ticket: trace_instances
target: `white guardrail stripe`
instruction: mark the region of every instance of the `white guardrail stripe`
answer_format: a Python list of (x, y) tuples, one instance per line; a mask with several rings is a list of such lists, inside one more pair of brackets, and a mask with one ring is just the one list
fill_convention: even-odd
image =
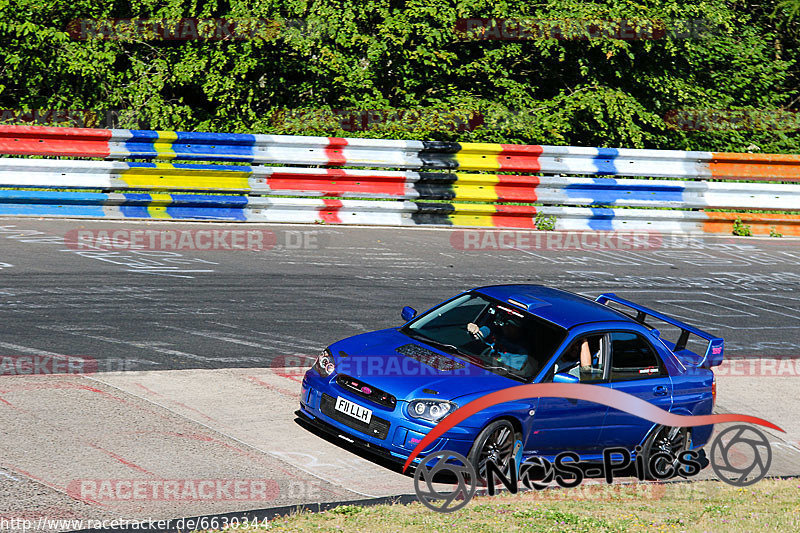
[[(222, 165), (195, 165), (198, 169), (175, 168), (167, 163), (154, 167), (132, 167), (126, 162), (1, 158), (0, 163), (0, 186), (13, 187), (94, 188), (107, 189), (200, 190), (300, 196), (319, 196), (334, 192), (341, 197), (370, 197), (416, 199), (444, 199), (460, 201), (504, 200), (500, 194), (491, 195), (486, 191), (498, 183), (497, 176), (477, 174), (423, 174), (411, 171), (376, 171), (352, 169), (338, 171), (292, 167), (240, 166)], [(789, 184), (693, 181), (558, 177), (546, 176), (540, 178), (503, 176), (504, 186), (516, 193), (505, 200), (570, 205), (611, 205), (641, 207), (759, 209), (764, 210), (791, 210), (800, 208), (800, 186)], [(359, 190), (343, 190), (345, 178), (360, 185)]]

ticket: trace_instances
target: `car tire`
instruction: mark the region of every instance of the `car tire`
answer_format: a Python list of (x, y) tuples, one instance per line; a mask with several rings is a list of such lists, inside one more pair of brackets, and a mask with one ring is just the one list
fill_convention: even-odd
[(492, 458), (506, 477), (510, 479), (510, 461), (514, 456), (516, 442), (521, 439), (521, 434), (517, 431), (509, 420), (501, 419), (493, 422), (484, 428), (475, 440), (467, 458), (473, 465), (480, 481), (486, 483), (486, 460)]
[(646, 440), (641, 452), (644, 460), (644, 477), (648, 480), (660, 480), (667, 479), (661, 474), (665, 474), (670, 466), (674, 469), (674, 473), (671, 477), (678, 475), (678, 468), (681, 466), (676, 459), (670, 462), (665, 459), (657, 460), (654, 465), (654, 469), (661, 477), (655, 474), (651, 471), (650, 460), (653, 455), (658, 452), (666, 452), (675, 457), (681, 452), (688, 449), (690, 441), (690, 429), (686, 428), (663, 426), (657, 426)]

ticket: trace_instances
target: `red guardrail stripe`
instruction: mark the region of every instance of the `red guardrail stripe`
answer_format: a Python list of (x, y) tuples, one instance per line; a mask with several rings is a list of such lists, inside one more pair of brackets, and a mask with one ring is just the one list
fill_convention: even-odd
[(536, 176), (502, 175), (496, 175), (498, 181), (495, 185), (495, 192), (497, 196), (497, 201), (514, 202), (536, 202), (538, 197), (536, 193), (536, 189), (540, 183), (540, 178)]
[(267, 179), (268, 186), (272, 190), (302, 191), (317, 192), (327, 196), (335, 196), (347, 193), (359, 193), (382, 194), (400, 197), (404, 197), (406, 180), (404, 176), (362, 175), (353, 175), (342, 169), (321, 169), (315, 174), (303, 174), (274, 172)]
[(329, 143), (325, 150), (325, 153), (328, 158), (328, 165), (333, 166), (343, 166), (347, 163), (344, 155), (343, 150), (348, 144), (348, 139), (342, 138), (328, 137)]
[(501, 227), (531, 229), (535, 229), (535, 218), (537, 211), (535, 207), (529, 206), (495, 205), (496, 213), (492, 215), (492, 225), (495, 227)]
[(540, 172), (540, 167), (539, 157), (543, 151), (542, 145), (523, 145), (501, 144), (502, 150), (497, 156), (498, 170), (511, 170), (529, 172)]
[(39, 126), (0, 126), (0, 153), (16, 155), (39, 155), (89, 157), (105, 157), (109, 155), (109, 146), (108, 142), (112, 134), (111, 130), (105, 129), (75, 128), (45, 127)]

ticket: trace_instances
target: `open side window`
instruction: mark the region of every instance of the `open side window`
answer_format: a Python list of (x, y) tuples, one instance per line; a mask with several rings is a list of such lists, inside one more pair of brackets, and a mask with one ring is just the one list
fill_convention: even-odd
[(581, 383), (594, 383), (607, 381), (608, 341), (607, 334), (590, 334), (576, 339), (562, 354), (555, 363), (548, 376), (548, 380), (552, 381), (555, 374), (566, 374), (575, 378)]

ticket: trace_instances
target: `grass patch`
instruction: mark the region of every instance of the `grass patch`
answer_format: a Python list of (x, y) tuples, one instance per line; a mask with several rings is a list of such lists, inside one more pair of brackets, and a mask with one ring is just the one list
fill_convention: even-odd
[[(718, 482), (706, 481), (660, 485), (656, 490), (651, 484), (644, 492), (638, 486), (600, 485), (594, 490), (587, 490), (588, 486), (489, 497), (477, 497), (462, 510), (447, 514), (434, 512), (419, 504), (360, 507), (350, 505), (319, 513), (301, 512), (269, 521), (266, 531), (332, 531), (411, 532), (424, 531), (450, 533), (457, 531), (484, 532), (504, 531), (549, 532), (593, 532), (674, 531), (701, 532), (736, 531), (800, 531), (800, 479), (768, 479), (746, 488), (739, 488)], [(266, 530), (262, 528), (233, 528), (225, 531), (242, 533)]]
[(752, 236), (751, 226), (743, 223), (741, 217), (737, 216), (733, 224), (732, 234), (738, 236)]

